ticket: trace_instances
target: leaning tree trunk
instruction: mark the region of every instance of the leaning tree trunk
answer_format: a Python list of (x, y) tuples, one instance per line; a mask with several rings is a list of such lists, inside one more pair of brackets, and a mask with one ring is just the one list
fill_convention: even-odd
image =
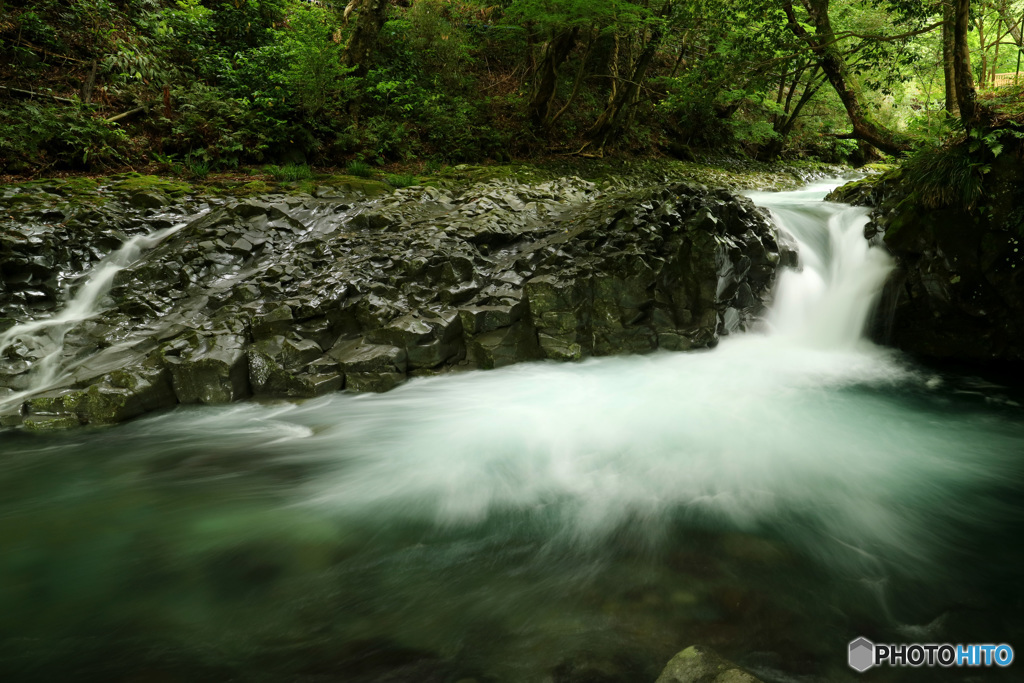
[(952, 0), (943, 0), (942, 48), (945, 91), (945, 108), (950, 115), (958, 117), (960, 116), (956, 84), (956, 75), (954, 55), (954, 38), (955, 24)]
[(569, 31), (565, 31), (557, 34), (545, 44), (543, 57), (535, 73), (533, 93), (528, 108), (532, 119), (537, 126), (546, 127), (554, 114), (552, 110), (557, 89), (558, 77), (558, 70), (566, 60), (576, 44), (578, 32), (578, 27)]
[(1022, 28), (1019, 22), (1020, 17), (1013, 17), (1007, 0), (998, 0), (997, 7), (1001, 17), (1006, 25), (1018, 48), (1024, 49), (1024, 36), (1022, 36)]
[(352, 31), (342, 56), (342, 61), (345, 66), (354, 68), (354, 76), (364, 76), (368, 70), (371, 59), (376, 46), (379, 33), (385, 21), (388, 5), (388, 0), (352, 0), (345, 14), (354, 14)]
[(843, 104), (854, 130), (848, 137), (862, 140), (891, 155), (900, 156), (909, 151), (912, 145), (909, 138), (876, 122), (862, 106), (859, 88), (839, 48), (829, 17), (829, 0), (802, 0), (816, 31), (812, 35), (799, 24), (791, 0), (783, 0), (783, 6), (790, 28), (797, 37), (806, 42), (815, 55), (821, 67)]

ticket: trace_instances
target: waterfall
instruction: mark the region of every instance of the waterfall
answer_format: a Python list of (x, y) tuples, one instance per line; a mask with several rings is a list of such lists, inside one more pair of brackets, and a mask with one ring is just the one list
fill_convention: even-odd
[(822, 183), (799, 192), (783, 193), (747, 193), (756, 203), (769, 209), (776, 226), (798, 243), (801, 267), (796, 270), (787, 269), (780, 274), (775, 302), (768, 320), (774, 332), (799, 344), (820, 348), (850, 348), (862, 342), (863, 332), (887, 277), (894, 267), (893, 259), (882, 249), (871, 246), (864, 237), (864, 228), (868, 221), (868, 209), (829, 203), (821, 201), (834, 184)]
[(126, 240), (121, 247), (100, 260), (83, 276), (84, 282), (61, 310), (51, 317), (19, 324), (0, 334), (0, 361), (12, 346), (20, 342), (27, 350), (27, 354), (33, 361), (28, 380), (28, 386), (22, 391), (4, 398), (1, 403), (8, 403), (53, 386), (59, 382), (64, 360), (64, 343), (66, 335), (80, 323), (101, 313), (103, 300), (110, 289), (116, 274), (136, 261), (142, 252), (158, 244), (167, 237), (184, 227), (185, 222), (144, 235), (139, 235)]

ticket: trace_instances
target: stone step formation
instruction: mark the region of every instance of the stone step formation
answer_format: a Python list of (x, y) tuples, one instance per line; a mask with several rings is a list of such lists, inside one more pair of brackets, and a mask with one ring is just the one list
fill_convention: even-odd
[(56, 386), (33, 387), (31, 371), (46, 344), (13, 340), (0, 358), (0, 382), (10, 397), (0, 416), (3, 425), (41, 429), (116, 422), (180, 403), (220, 404), (255, 397), (302, 399), (340, 390), (386, 392), (409, 378), (469, 369), (488, 369), (534, 360), (574, 361), (590, 356), (710, 347), (723, 335), (755, 326), (766, 307), (778, 267), (796, 264), (797, 254), (777, 233), (767, 214), (742, 197), (694, 184), (679, 183), (638, 190), (604, 191), (576, 177), (542, 183), (484, 182), (453, 192), (430, 187), (406, 188), (382, 198), (367, 198), (344, 191), (238, 200), (170, 202), (151, 192), (77, 210), (55, 200), (24, 212), (4, 231), (0, 332), (18, 323), (53, 315), (87, 276), (78, 275), (130, 236), (188, 220), (188, 224), (118, 273), (98, 315), (68, 331), (59, 350), (63, 374)]

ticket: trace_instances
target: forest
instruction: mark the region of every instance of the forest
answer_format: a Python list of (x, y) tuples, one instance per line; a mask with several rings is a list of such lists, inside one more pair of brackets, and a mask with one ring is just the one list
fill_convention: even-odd
[(700, 154), (861, 164), (922, 153), (973, 137), (979, 169), (1018, 136), (1024, 82), (1019, 81), (1024, 3), (1018, 0), (443, 0), (98, 0), (0, 0), (0, 173), (36, 176), (57, 172), (144, 168), (199, 178), (221, 171), (267, 166), (302, 175), (309, 166), (365, 170), (381, 166), (430, 170), (449, 163), (540, 159), (567, 155), (691, 159)]

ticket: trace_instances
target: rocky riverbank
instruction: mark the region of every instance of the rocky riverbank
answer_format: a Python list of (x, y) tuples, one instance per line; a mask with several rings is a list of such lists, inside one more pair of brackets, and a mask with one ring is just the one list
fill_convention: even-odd
[(872, 220), (866, 230), (867, 237), (882, 243), (897, 257), (898, 269), (886, 286), (873, 328), (875, 340), (932, 360), (1020, 365), (1024, 360), (1024, 216), (1024, 166), (1009, 154), (999, 159), (985, 179), (983, 193), (975, 206), (931, 206), (902, 169), (844, 186), (829, 196), (833, 200), (873, 207)]
[[(10, 189), (1, 195), (3, 265), (0, 298), (0, 383), (7, 395), (2, 424), (40, 429), (115, 422), (179, 403), (223, 403), (250, 397), (306, 398), (338, 390), (385, 391), (412, 377), (476, 368), (494, 368), (525, 360), (577, 360), (588, 356), (708, 347), (722, 335), (751, 326), (764, 310), (778, 266), (796, 263), (796, 253), (779, 239), (767, 216), (744, 198), (693, 183), (665, 183), (644, 189), (622, 189), (628, 182), (597, 184), (568, 176), (543, 183), (500, 179), (442, 187), (413, 187), (382, 194), (348, 182), (317, 186), (312, 193), (274, 194), (251, 198), (195, 196), (138, 181), (97, 186), (94, 203), (71, 202), (58, 185)], [(117, 273), (83, 320), (32, 327), (33, 321), (58, 320), (90, 280), (90, 272), (128, 239), (160, 230), (170, 234)], [(39, 376), (39, 366), (45, 357), (56, 370), (52, 379)]]

